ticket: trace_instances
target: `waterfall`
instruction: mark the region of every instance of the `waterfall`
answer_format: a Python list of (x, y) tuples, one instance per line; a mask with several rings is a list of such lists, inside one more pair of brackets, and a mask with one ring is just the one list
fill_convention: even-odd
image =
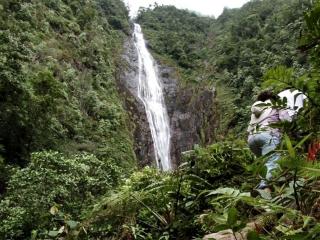
[(139, 71), (138, 98), (143, 102), (146, 111), (147, 117), (151, 131), (155, 151), (155, 155), (158, 168), (167, 171), (171, 169), (170, 148), (170, 131), (169, 120), (166, 107), (163, 96), (162, 85), (158, 77), (158, 72), (156, 64), (148, 50), (139, 24), (134, 24), (134, 39), (136, 48), (138, 53)]

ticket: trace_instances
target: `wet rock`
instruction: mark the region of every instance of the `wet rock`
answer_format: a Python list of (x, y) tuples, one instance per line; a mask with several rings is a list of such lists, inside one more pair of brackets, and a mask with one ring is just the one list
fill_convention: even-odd
[[(173, 166), (179, 166), (181, 159), (181, 152), (187, 151), (193, 149), (194, 145), (199, 144), (207, 145), (213, 142), (215, 138), (215, 134), (217, 126), (217, 119), (215, 111), (216, 107), (216, 103), (215, 99), (216, 95), (215, 89), (200, 89), (195, 90), (190, 87), (181, 87), (179, 83), (177, 75), (174, 68), (158, 65), (159, 75), (163, 84), (164, 95), (168, 113), (170, 119), (171, 137), (171, 155)], [(135, 151), (141, 166), (155, 164), (154, 148), (150, 130), (143, 104), (137, 97), (138, 89), (138, 58), (135, 46), (132, 38), (128, 38), (124, 46), (123, 65), (120, 70), (119, 81), (120, 92), (125, 96), (126, 101), (126, 109), (130, 112), (131, 118), (135, 125), (134, 136), (136, 141), (135, 146)]]
[(138, 75), (139, 71), (138, 62), (138, 57), (134, 43), (132, 38), (128, 38), (124, 46), (123, 61), (120, 67), (118, 72), (119, 74), (118, 78), (119, 80), (118, 85), (121, 93), (125, 99), (125, 106), (130, 115), (131, 121), (134, 125), (134, 134), (135, 144), (134, 142), (135, 149), (135, 153), (139, 162), (139, 166), (144, 166), (154, 164), (156, 164), (154, 160), (155, 158), (154, 151), (153, 142), (144, 106), (140, 99), (138, 97)]
[(165, 99), (170, 120), (171, 134), (172, 135), (171, 142), (171, 153), (172, 161), (175, 166), (179, 165), (181, 161), (181, 153), (193, 149), (194, 145), (199, 144), (207, 145), (214, 141), (217, 124), (217, 120), (215, 112), (216, 107), (216, 103), (215, 99), (216, 95), (215, 89), (200, 89), (197, 93), (194, 89), (186, 87), (180, 87), (174, 68), (159, 65), (159, 77), (160, 76), (164, 87)]

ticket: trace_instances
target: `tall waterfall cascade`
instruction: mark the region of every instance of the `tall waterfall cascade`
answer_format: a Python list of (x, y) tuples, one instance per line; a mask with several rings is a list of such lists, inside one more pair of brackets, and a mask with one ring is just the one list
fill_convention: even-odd
[(143, 102), (149, 124), (154, 145), (156, 161), (158, 168), (167, 171), (173, 168), (172, 167), (170, 156), (170, 130), (169, 119), (163, 95), (162, 85), (158, 77), (158, 70), (155, 62), (147, 48), (141, 28), (139, 24), (134, 24), (134, 41), (138, 54), (139, 72), (138, 95), (139, 99)]

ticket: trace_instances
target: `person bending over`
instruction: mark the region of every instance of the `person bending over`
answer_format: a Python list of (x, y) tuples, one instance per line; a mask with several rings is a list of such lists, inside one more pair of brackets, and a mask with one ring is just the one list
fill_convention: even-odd
[[(251, 107), (251, 119), (247, 130), (249, 134), (248, 139), (248, 144), (251, 151), (258, 157), (263, 156), (271, 152), (276, 149), (279, 144), (281, 140), (281, 133), (279, 129), (272, 125), (281, 121), (291, 121), (291, 118), (288, 113), (287, 109), (276, 109), (272, 102), (273, 101), (277, 100), (278, 96), (274, 94), (270, 91), (263, 91), (258, 95), (257, 100)], [(272, 171), (277, 168), (277, 161), (280, 156), (278, 153), (274, 153), (269, 156), (265, 165), (267, 168), (266, 180), (261, 180), (257, 188), (260, 189), (264, 189), (268, 188), (268, 182), (272, 177)]]

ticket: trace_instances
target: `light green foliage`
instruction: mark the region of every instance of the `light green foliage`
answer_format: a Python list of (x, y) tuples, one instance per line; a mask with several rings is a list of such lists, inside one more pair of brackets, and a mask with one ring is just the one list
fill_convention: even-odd
[(263, 196), (255, 198), (251, 197), (249, 192), (240, 192), (239, 190), (231, 188), (220, 188), (207, 195), (212, 205), (212, 210), (199, 216), (199, 219), (203, 225), (204, 228), (210, 231), (217, 231), (227, 229), (239, 230), (244, 227), (250, 220), (255, 222), (259, 239), (317, 239), (319, 236), (319, 224), (313, 219), (290, 207), (283, 206), (282, 203), (277, 202), (278, 196), (274, 198), (263, 198)]
[(94, 201), (96, 197), (101, 195), (110, 189), (119, 181), (120, 176), (120, 170), (114, 163), (98, 160), (95, 156), (88, 154), (82, 154), (68, 157), (56, 152), (41, 152), (37, 153), (33, 153), (28, 167), (17, 171), (11, 178), (9, 182), (7, 191), (0, 203), (0, 213), (1, 219), (0, 234), (1, 238), (16, 238), (18, 237), (29, 238), (32, 230), (37, 228), (43, 235), (53, 223), (50, 211), (51, 206), (55, 206), (66, 215), (73, 219), (78, 219), (82, 211), (86, 206)]
[(94, 206), (93, 210), (89, 212), (83, 225), (87, 230), (89, 236), (94, 237), (103, 236), (117, 239), (121, 236), (125, 238), (135, 237), (137, 239), (176, 239), (189, 239), (202, 235), (203, 231), (200, 224), (197, 219), (197, 215), (200, 214), (208, 208), (208, 202), (206, 201), (207, 189), (211, 189), (215, 187), (221, 186), (222, 182), (229, 180), (231, 176), (234, 180), (229, 183), (241, 185), (240, 180), (245, 171), (244, 167), (253, 159), (247, 150), (235, 149), (227, 143), (214, 145), (206, 149), (198, 149), (191, 155), (186, 157), (184, 165), (183, 163), (177, 172), (169, 173), (160, 173), (154, 169), (146, 168), (139, 172), (134, 173), (115, 193), (109, 195)]
[(105, 236), (114, 237), (115, 240), (121, 236), (129, 236), (133, 230), (133, 234), (142, 234), (143, 226), (147, 224), (149, 232), (152, 228), (156, 236), (161, 236), (161, 229), (166, 228), (170, 219), (170, 209), (172, 205), (169, 197), (175, 193), (170, 192), (175, 190), (176, 179), (172, 178), (168, 175), (159, 173), (156, 169), (146, 168), (141, 171), (135, 173), (115, 192), (98, 202), (88, 214), (83, 224), (91, 237)]
[[(264, 79), (263, 87), (271, 87), (276, 91), (284, 89), (298, 89), (308, 97), (305, 102), (304, 107), (300, 112), (296, 120), (291, 127), (291, 133), (300, 133), (300, 138), (302, 138), (310, 133), (315, 136), (319, 133), (320, 129), (319, 122), (319, 115), (320, 97), (319, 93), (320, 89), (320, 74), (317, 60), (314, 59), (312, 67), (308, 73), (301, 74), (299, 71), (295, 71), (294, 69), (281, 66), (271, 69), (265, 74)], [(313, 51), (311, 48), (311, 56), (317, 55), (316, 48)], [(316, 4), (314, 8), (319, 8)], [(312, 32), (312, 29), (308, 30)]]
[[(274, 175), (272, 183), (275, 190), (271, 194), (262, 190), (258, 190), (259, 195), (255, 198), (248, 192), (243, 192), (235, 188), (229, 188), (223, 187), (212, 191), (206, 190), (206, 198), (208, 198), (212, 206), (211, 210), (199, 216), (199, 220), (206, 231), (215, 231), (231, 229), (235, 232), (245, 227), (246, 223), (255, 220), (260, 239), (300, 239), (316, 239), (320, 236), (319, 219), (315, 219), (309, 216), (314, 216), (314, 207), (317, 206), (316, 200), (320, 198), (317, 189), (317, 180), (319, 176), (319, 164), (312, 164), (307, 162), (305, 154), (303, 154), (303, 146), (313, 134), (309, 134), (297, 143), (291, 141), (287, 135), (284, 136), (284, 145), (281, 151), (281, 160), (278, 162), (281, 167), (281, 176)], [(261, 159), (256, 160), (261, 162)]]
[(237, 142), (225, 142), (221, 143), (214, 144), (205, 148), (196, 148), (194, 152), (187, 156), (186, 155), (186, 159), (194, 164), (192, 171), (198, 176), (206, 179), (212, 184), (216, 186), (227, 179), (230, 185), (239, 184), (244, 180), (241, 177), (241, 173), (243, 173), (246, 166), (253, 162), (253, 156), (248, 148), (246, 148), (246, 144), (243, 142), (235, 143)]

